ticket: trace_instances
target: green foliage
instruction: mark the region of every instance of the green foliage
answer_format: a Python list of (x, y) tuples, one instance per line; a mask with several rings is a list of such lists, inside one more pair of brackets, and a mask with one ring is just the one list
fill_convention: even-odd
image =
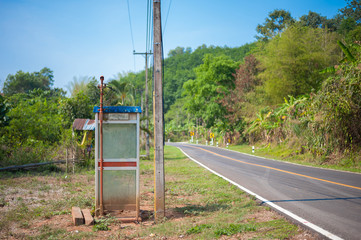
[(6, 115), (8, 116), (10, 120), (7, 125), (1, 128), (0, 147), (0, 156), (2, 159), (1, 166), (13, 165), (17, 165), (42, 161), (48, 160), (52, 159), (52, 151), (54, 151), (53, 145), (59, 141), (63, 129), (62, 116), (59, 112), (59, 102), (64, 96), (64, 91), (58, 89), (54, 89), (46, 91), (36, 89), (31, 91), (27, 94), (23, 93), (14, 94), (6, 99), (9, 105), (9, 109)]
[(225, 122), (224, 115), (227, 111), (219, 102), (229, 91), (229, 90), (234, 88), (234, 79), (233, 75), (238, 64), (238, 63), (225, 56), (215, 57), (211, 55), (206, 55), (203, 61), (204, 63), (195, 69), (196, 75), (196, 79), (187, 81), (184, 85), (185, 93), (187, 97), (187, 101), (185, 105), (189, 113), (193, 114), (195, 117), (202, 118), (207, 127), (214, 126), (218, 120)]
[[(225, 116), (229, 122), (229, 131), (228, 133), (235, 136), (239, 133), (243, 132), (245, 123), (244, 119), (246, 118), (248, 114), (246, 109), (247, 107), (246, 103), (250, 101), (248, 94), (255, 91), (255, 88), (261, 83), (257, 77), (259, 70), (259, 62), (253, 55), (249, 55), (244, 58), (244, 63), (241, 64), (234, 75), (235, 79), (235, 88), (230, 90), (220, 102), (227, 110), (227, 112)], [(227, 138), (231, 139), (232, 135)]]
[(115, 220), (111, 218), (101, 218), (96, 220), (95, 219), (95, 223), (93, 227), (93, 231), (97, 232), (98, 231), (106, 231), (110, 230), (109, 225), (110, 227), (111, 222)]
[(58, 94), (52, 95), (55, 94), (51, 91), (34, 90), (27, 94), (15, 94), (8, 100), (11, 104), (11, 108), (8, 115), (11, 120), (8, 126), (4, 129), (8, 138), (15, 143), (22, 143), (28, 141), (41, 141), (53, 143), (58, 141), (63, 126), (62, 123), (62, 117), (59, 113), (58, 106), (58, 101), (62, 98)]
[(4, 83), (3, 91), (6, 96), (10, 96), (14, 94), (21, 93), (27, 93), (35, 89), (50, 90), (50, 88), (53, 84), (53, 71), (46, 67), (37, 72), (29, 73), (27, 72), (19, 71), (14, 75), (9, 74), (6, 79)]
[(202, 225), (198, 225), (191, 228), (186, 231), (186, 234), (190, 235), (193, 234), (197, 234), (202, 232), (202, 230), (209, 228), (210, 228), (213, 226), (209, 224), (200, 224)]
[(361, 1), (359, 0), (346, 0), (347, 2), (347, 6), (344, 8), (340, 9), (340, 12), (345, 16), (349, 18), (353, 18), (357, 24), (361, 24)]
[(86, 91), (85, 89), (84, 93), (89, 99), (92, 106), (99, 106), (100, 98), (100, 91), (98, 87), (99, 82), (94, 78), (89, 81), (89, 82), (86, 86)]
[(74, 96), (75, 97), (61, 99), (60, 104), (60, 112), (62, 116), (62, 118), (60, 122), (67, 128), (69, 128), (72, 124), (75, 119), (78, 118), (92, 119), (93, 117), (92, 111), (93, 107), (91, 104), (89, 97), (86, 95), (81, 91)]
[(246, 54), (250, 52), (255, 46), (255, 42), (251, 44), (246, 44), (240, 47), (233, 48), (227, 47), (221, 47), (209, 46), (203, 45), (199, 47), (192, 52), (190, 48), (183, 49), (185, 48), (178, 47), (174, 50), (171, 50), (168, 55), (169, 57), (164, 60), (164, 109), (167, 113), (171, 106), (175, 103), (177, 99), (181, 98), (184, 91), (183, 85), (188, 80), (196, 78), (196, 73), (194, 69), (203, 63), (204, 55), (210, 54), (214, 56), (218, 56), (225, 55), (234, 61), (239, 61), (243, 59)]
[(282, 35), (274, 38), (266, 45), (264, 51), (258, 54), (258, 58), (264, 70), (259, 76), (260, 76), (264, 83), (264, 88), (266, 93), (270, 99), (271, 104), (281, 103), (286, 96), (297, 96), (310, 93), (313, 90), (318, 90), (322, 82), (327, 76), (319, 74), (320, 70), (336, 64), (340, 52), (336, 44), (337, 34), (328, 32), (323, 29), (313, 29), (305, 27), (301, 27), (293, 26), (284, 31)]
[(306, 27), (317, 28), (324, 27), (327, 18), (315, 12), (309, 11), (308, 15), (304, 15), (300, 17), (299, 24), (302, 26)]
[(283, 31), (284, 29), (294, 23), (294, 20), (289, 12), (285, 10), (281, 9), (277, 9), (271, 12), (270, 12), (264, 24), (262, 25), (258, 25), (256, 29), (257, 31), (260, 35), (255, 37), (258, 39), (261, 40), (267, 40), (272, 38)]
[[(184, 90), (183, 86), (185, 82), (196, 77), (195, 68), (203, 63), (202, 60), (206, 54), (210, 54), (214, 56), (226, 55), (235, 61), (240, 61), (256, 46), (255, 42), (250, 44), (246, 44), (240, 47), (231, 48), (227, 47), (209, 46), (203, 45), (193, 50), (189, 48), (178, 47), (169, 51), (168, 58), (164, 59), (164, 76), (163, 80), (164, 98), (164, 112), (167, 113), (175, 102), (182, 97)], [(134, 99), (136, 104), (140, 104), (140, 97), (141, 93), (144, 93), (145, 86), (145, 71), (142, 71), (138, 73), (127, 72), (129, 73), (120, 73), (115, 77), (118, 81), (130, 83), (135, 87)], [(148, 71), (148, 75), (152, 77), (152, 67)], [(150, 102), (149, 109), (152, 109)], [(149, 89), (151, 89), (151, 85), (149, 85)], [(106, 93), (104, 98), (107, 98)]]
[(95, 80), (96, 81), (95, 77), (90, 77), (84, 76), (82, 77), (73, 77), (73, 81), (72, 81), (66, 86), (70, 93), (71, 97), (75, 97), (79, 92), (86, 92), (87, 88), (87, 86), (90, 82)]
[(354, 62), (356, 61), (355, 57), (351, 54), (350, 50), (340, 41), (337, 41), (337, 43), (345, 55), (345, 58), (341, 61), (347, 61)]
[(221, 237), (223, 235), (230, 236), (239, 233), (245, 232), (256, 231), (256, 226), (248, 224), (230, 224), (228, 227), (222, 228), (219, 229), (214, 232), (217, 237)]
[(122, 79), (117, 79), (109, 82), (108, 87), (110, 90), (114, 91), (115, 95), (115, 102), (114, 100), (115, 105), (130, 106), (134, 106), (135, 104), (135, 90), (133, 85), (129, 82), (122, 81)]
[(357, 24), (354, 18), (350, 17), (342, 19), (338, 27), (337, 32), (345, 36), (351, 31), (355, 29), (357, 25)]
[(297, 98), (290, 96), (287, 100), (285, 97), (283, 104), (279, 105), (279, 107), (273, 110), (268, 107), (261, 109), (257, 115), (257, 117), (250, 125), (245, 132), (248, 136), (250, 141), (253, 142), (264, 140), (267, 142), (274, 142), (278, 143), (283, 141), (291, 136), (295, 135), (299, 135), (299, 127), (302, 123), (301, 122), (303, 119), (309, 104), (308, 97), (304, 96)]
[[(126, 100), (130, 105), (130, 102), (134, 102), (131, 104), (134, 105), (140, 106), (141, 104), (141, 98), (144, 97), (145, 93), (145, 72), (144, 70), (137, 73), (129, 72), (118, 73), (112, 80), (116, 80), (120, 83), (126, 83), (128, 86), (125, 87), (129, 90), (127, 94), (128, 95), (129, 95), (128, 99)], [(111, 92), (107, 92), (107, 94), (111, 94), (109, 96), (105, 95), (105, 99), (109, 98), (109, 101), (115, 101), (114, 105), (115, 104), (121, 100), (120, 95), (116, 96), (116, 92), (114, 91), (109, 91)], [(152, 68), (149, 68), (148, 71), (148, 91), (150, 91), (149, 89), (152, 89)], [(149, 109), (152, 109), (151, 105), (151, 101), (149, 101)], [(152, 96), (150, 92), (147, 95)]]
[(313, 114), (313, 121), (311, 126), (315, 135), (323, 137), (316, 142), (314, 142), (313, 147), (317, 148), (322, 154), (327, 153), (332, 149), (338, 149), (343, 150), (358, 146), (361, 142), (361, 129), (358, 122), (361, 117), (361, 62), (359, 59), (352, 62), (346, 62), (337, 67), (335, 74), (327, 79), (323, 84), (320, 90), (314, 98), (314, 102), (312, 106)]
[(1, 94), (0, 97), (0, 131), (1, 133), (1, 128), (7, 125), (8, 125), (9, 121), (9, 116), (8, 118), (7, 114), (9, 110), (9, 107), (5, 100), (5, 99)]

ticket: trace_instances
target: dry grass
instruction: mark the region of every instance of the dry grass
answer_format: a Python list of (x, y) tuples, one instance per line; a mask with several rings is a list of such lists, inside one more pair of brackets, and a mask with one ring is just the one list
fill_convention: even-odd
[[(159, 224), (154, 224), (152, 216), (154, 210), (153, 201), (153, 161), (142, 161), (141, 168), (141, 207), (143, 220), (140, 224), (130, 223), (124, 224), (111, 217), (104, 223), (109, 227), (109, 231), (94, 231), (92, 226), (73, 226), (70, 213), (71, 207), (92, 208), (94, 204), (94, 171), (81, 171), (73, 175), (65, 176), (63, 172), (1, 174), (0, 179), (0, 239), (7, 239), (212, 239), (216, 238), (225, 239), (315, 239), (312, 235), (290, 223), (276, 213), (265, 207), (260, 206), (251, 198), (232, 185), (209, 172), (187, 159), (175, 148), (166, 147), (166, 217)], [(230, 235), (218, 235), (224, 233)]]

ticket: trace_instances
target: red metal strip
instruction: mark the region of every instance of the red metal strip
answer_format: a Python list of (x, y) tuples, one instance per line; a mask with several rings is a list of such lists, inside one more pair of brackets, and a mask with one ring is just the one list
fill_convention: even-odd
[[(135, 162), (103, 162), (103, 167), (136, 167), (137, 165), (137, 163)], [(98, 162), (98, 167), (100, 167), (100, 162)]]

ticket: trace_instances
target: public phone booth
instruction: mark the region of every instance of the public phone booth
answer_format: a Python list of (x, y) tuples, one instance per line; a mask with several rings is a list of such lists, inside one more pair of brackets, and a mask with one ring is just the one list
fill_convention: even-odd
[[(100, 151), (100, 107), (94, 107), (95, 119), (96, 124), (95, 133), (95, 187), (96, 209), (100, 208), (101, 191), (102, 193), (102, 206), (105, 213), (110, 214), (116, 217), (132, 219), (138, 222), (139, 216), (139, 199), (140, 195), (139, 182), (139, 125), (141, 109), (140, 107), (111, 106), (113, 107), (103, 107), (102, 136), (103, 142), (102, 146), (103, 160), (103, 169), (101, 174)], [(101, 181), (102, 183), (102, 192), (101, 189)]]

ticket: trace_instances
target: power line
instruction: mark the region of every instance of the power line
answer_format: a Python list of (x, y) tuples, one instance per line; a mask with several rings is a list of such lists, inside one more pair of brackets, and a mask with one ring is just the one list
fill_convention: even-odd
[(149, 51), (152, 45), (152, 22), (153, 24), (152, 17), (152, 7), (151, 0), (147, 0), (147, 18), (146, 35), (146, 52), (150, 52)]
[(133, 51), (135, 50), (134, 43), (133, 33), (132, 28), (131, 17), (130, 13), (129, 0), (127, 0), (128, 15), (130, 27), (131, 36)]
[(167, 14), (164, 26), (163, 31), (163, 36), (164, 36), (166, 28), (168, 18), (171, 6), (172, 2), (172, 0), (170, 0), (170, 2), (168, 8)]
[[(133, 52), (135, 51), (134, 40), (132, 28), (131, 17), (129, 4), (129, 0), (127, 0), (128, 15), (130, 28), (131, 36), (133, 51)], [(133, 54), (134, 70), (134, 71), (136, 70), (136, 66), (135, 57)]]
[(150, 3), (149, 5), (149, 0), (147, 0), (147, 17), (146, 22), (147, 20), (146, 25), (146, 49), (145, 47), (147, 53), (148, 51), (148, 41), (149, 35), (148, 37), (149, 31), (148, 27), (149, 25), (149, 11), (150, 5), (149, 7)]

